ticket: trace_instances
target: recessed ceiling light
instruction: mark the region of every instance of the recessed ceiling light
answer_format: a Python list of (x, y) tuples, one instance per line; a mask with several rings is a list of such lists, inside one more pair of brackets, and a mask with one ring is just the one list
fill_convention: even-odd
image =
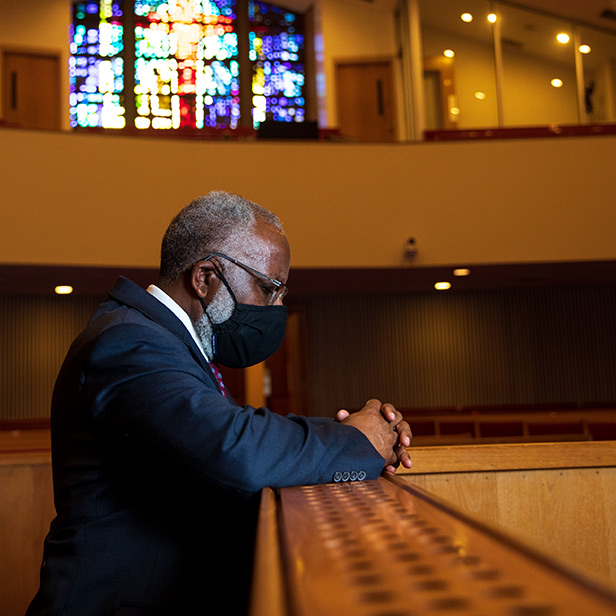
[(443, 55), (449, 58), (453, 58), (455, 56), (455, 52), (454, 51), (450, 49), (447, 49), (443, 51)]
[(556, 37), (558, 42), (565, 44), (569, 42), (570, 38), (568, 34), (566, 33), (559, 33)]
[(444, 282), (438, 282), (434, 284), (434, 288), (437, 290), (447, 290), (451, 288), (451, 283), (442, 281)]
[(69, 285), (57, 285), (54, 290), (56, 294), (61, 295), (67, 295), (72, 293), (73, 291), (73, 287)]
[(587, 54), (591, 52), (591, 48), (590, 46), (586, 44), (583, 44), (579, 46), (578, 51), (583, 54)]
[(490, 13), (489, 15), (488, 13), (487, 20), (491, 23), (495, 23), (497, 20), (497, 15), (494, 13)]
[(555, 78), (550, 81), (551, 85), (555, 88), (559, 88), (563, 86), (563, 82), (562, 80), (558, 78)]
[(454, 276), (461, 277), (470, 275), (470, 270), (467, 268), (457, 268), (453, 270), (453, 272)]
[(486, 94), (483, 92), (481, 91), (477, 91), (474, 93), (474, 97), (479, 100), (485, 100), (486, 98)]
[(461, 20), (467, 23), (468, 23), (472, 22), (473, 18), (473, 15), (467, 12), (466, 12), (460, 15)]

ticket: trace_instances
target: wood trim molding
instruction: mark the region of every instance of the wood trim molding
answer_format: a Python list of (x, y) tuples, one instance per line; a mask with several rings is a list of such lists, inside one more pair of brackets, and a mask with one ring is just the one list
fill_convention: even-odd
[(408, 448), (413, 464), (412, 469), (398, 468), (397, 475), (463, 472), (473, 472), (540, 469), (553, 468), (595, 468), (616, 466), (616, 441), (583, 441), (577, 442), (495, 444), (446, 446), (412, 447)]

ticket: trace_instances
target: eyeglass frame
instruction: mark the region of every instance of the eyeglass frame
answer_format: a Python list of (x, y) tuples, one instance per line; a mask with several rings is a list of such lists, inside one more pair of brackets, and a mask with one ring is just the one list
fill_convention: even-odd
[[(278, 301), (282, 301), (288, 292), (288, 287), (284, 283), (265, 274), (232, 257), (220, 252), (214, 252), (205, 257), (199, 259), (194, 263), (192, 267), (203, 261), (209, 261), (213, 257), (221, 257), (242, 268), (252, 275), (266, 280), (274, 286), (275, 290), (270, 292), (269, 305), (273, 305)], [(224, 276), (214, 262), (213, 264), (216, 270), (225, 285), (235, 300), (234, 294)]]

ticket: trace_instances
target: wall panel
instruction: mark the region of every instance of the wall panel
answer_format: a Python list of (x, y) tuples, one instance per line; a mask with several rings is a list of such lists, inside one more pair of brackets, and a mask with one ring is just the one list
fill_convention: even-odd
[(313, 298), (309, 304), (309, 344), (312, 397), (311, 406), (315, 414), (331, 415), (339, 407), (361, 407), (367, 398), (374, 397), (391, 401), (400, 407), (436, 407), (449, 406), (568, 403), (581, 404), (616, 400), (616, 327), (613, 317), (616, 306), (616, 288), (607, 286), (509, 290), (448, 293), (335, 296)]
[(48, 417), (53, 384), (65, 355), (73, 339), (85, 325), (101, 298), (80, 297), (16, 297), (0, 296), (0, 419), (8, 420), (19, 419), (36, 419)]
[[(315, 296), (304, 298), (308, 362), (305, 387), (309, 394), (307, 413), (331, 416), (339, 407), (358, 408), (371, 396), (391, 401), (401, 408), (563, 403), (584, 404), (616, 401), (616, 321), (616, 286), (580, 287), (432, 293)], [(71, 342), (86, 323), (101, 299), (92, 297), (0, 297), (0, 419), (47, 418), (54, 379)]]

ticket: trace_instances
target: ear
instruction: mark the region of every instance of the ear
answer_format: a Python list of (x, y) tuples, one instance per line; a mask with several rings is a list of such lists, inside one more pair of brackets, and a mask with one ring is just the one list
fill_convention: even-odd
[(192, 291), (198, 298), (203, 299), (207, 305), (219, 289), (221, 282), (217, 274), (214, 264), (209, 261), (201, 261), (194, 266), (190, 272), (190, 284)]

